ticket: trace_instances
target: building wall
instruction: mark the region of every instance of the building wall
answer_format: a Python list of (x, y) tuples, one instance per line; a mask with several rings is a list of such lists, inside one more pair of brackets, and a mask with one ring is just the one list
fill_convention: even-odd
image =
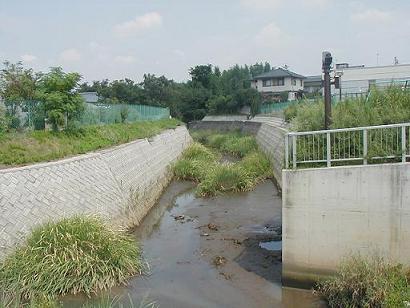
[(282, 195), (283, 203), (283, 249), (282, 253), (283, 271), (283, 283), (288, 286), (309, 286), (320, 277), (334, 272), (342, 259), (352, 254), (372, 255), (377, 254), (406, 265), (410, 265), (410, 163), (390, 164), (294, 170), (284, 170)]
[[(354, 93), (367, 92), (369, 89), (369, 81), (373, 80), (379, 83), (385, 82), (389, 83), (393, 80), (410, 80), (410, 64), (403, 64), (401, 65), (380, 66), (374, 67), (353, 67), (342, 69), (337, 69), (343, 73), (341, 78), (342, 84), (342, 93)], [(339, 90), (333, 88), (333, 93), (339, 93)]]
[(279, 86), (263, 87), (263, 80), (260, 79), (255, 81), (252, 81), (251, 86), (252, 88), (256, 89), (260, 92), (282, 92), (293, 91), (297, 92), (298, 91), (303, 90), (303, 80), (302, 80), (302, 84), (301, 86), (300, 81), (301, 79), (296, 79), (296, 85), (292, 85), (292, 78), (290, 77), (285, 77), (284, 82), (284, 86)]
[(23, 167), (0, 170), (0, 260), (8, 252), (24, 240), (32, 228), (44, 223), (79, 214), (98, 214), (115, 226), (126, 226), (137, 225), (147, 213), (170, 180), (172, 175), (169, 169), (170, 164), (177, 159), (182, 152), (191, 142), (191, 138), (185, 127), (179, 127), (174, 130), (168, 130), (150, 139), (137, 140), (133, 142), (106, 150), (59, 161), (39, 164)]

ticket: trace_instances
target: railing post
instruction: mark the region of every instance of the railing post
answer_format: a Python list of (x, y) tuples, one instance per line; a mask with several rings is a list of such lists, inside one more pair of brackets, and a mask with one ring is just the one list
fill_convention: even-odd
[(327, 147), (327, 167), (331, 167), (331, 144), (330, 133), (328, 132), (326, 133)]
[(286, 134), (285, 137), (285, 166), (286, 169), (289, 169), (289, 134)]
[(406, 127), (404, 124), (401, 128), (401, 133), (402, 151), (402, 162), (405, 163), (406, 161), (407, 148), (406, 147), (407, 143), (406, 134)]
[(363, 164), (366, 165), (367, 165), (367, 161), (368, 147), (367, 135), (367, 131), (365, 128), (363, 131)]
[(293, 169), (296, 169), (297, 165), (297, 148), (296, 150), (297, 144), (296, 140), (297, 136), (296, 135), (292, 135), (292, 150), (293, 154), (292, 152)]

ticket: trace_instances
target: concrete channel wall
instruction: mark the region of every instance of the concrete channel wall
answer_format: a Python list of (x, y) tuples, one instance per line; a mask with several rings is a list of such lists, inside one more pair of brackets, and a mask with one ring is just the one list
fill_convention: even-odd
[(22, 241), (32, 228), (46, 222), (72, 216), (78, 214), (98, 214), (115, 226), (129, 226), (138, 224), (148, 212), (172, 177), (169, 167), (179, 156), (192, 140), (185, 126), (181, 126), (175, 129), (166, 131), (150, 139), (143, 139), (102, 151), (79, 156), (54, 162), (38, 164), (24, 167), (0, 170), (0, 259), (4, 258), (5, 254)]
[(232, 120), (234, 121), (223, 120), (201, 121), (193, 122), (189, 124), (189, 130), (207, 130), (224, 132), (231, 131), (241, 131), (241, 132), (255, 135), (258, 144), (260, 148), (267, 156), (271, 162), (275, 179), (280, 190), (282, 186), (282, 170), (284, 166), (284, 144), (285, 136), (288, 131), (279, 124), (266, 121), (255, 119), (251, 121), (240, 121)]
[(370, 255), (380, 255), (397, 262), (410, 265), (410, 163), (354, 166), (283, 171), (283, 188), (282, 192), (283, 204), (283, 250), (282, 254), (283, 266), (283, 283), (288, 286), (310, 285), (321, 276), (326, 276), (334, 272), (342, 259), (352, 254)]

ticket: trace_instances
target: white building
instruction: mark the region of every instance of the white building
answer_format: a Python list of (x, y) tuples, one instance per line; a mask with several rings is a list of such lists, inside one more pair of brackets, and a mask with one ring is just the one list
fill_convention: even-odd
[(339, 95), (341, 91), (342, 96), (356, 96), (368, 93), (369, 89), (373, 86), (380, 88), (386, 87), (392, 84), (401, 85), (406, 85), (410, 88), (410, 64), (402, 64), (383, 66), (366, 67), (364, 66), (350, 66), (346, 63), (339, 64), (336, 64), (335, 75), (337, 76), (341, 76), (341, 90), (332, 88), (332, 94)]
[(305, 77), (290, 71), (283, 68), (277, 68), (270, 71), (254, 77), (251, 81), (251, 87), (255, 89), (266, 97), (270, 97), (281, 96), (285, 93), (287, 93), (287, 100), (294, 100), (298, 98), (301, 94), (304, 88), (304, 81)]

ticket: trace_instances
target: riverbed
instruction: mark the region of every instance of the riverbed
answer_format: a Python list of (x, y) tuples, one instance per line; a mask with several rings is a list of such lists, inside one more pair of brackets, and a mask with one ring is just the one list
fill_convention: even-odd
[[(161, 307), (236, 307), (311, 307), (314, 301), (310, 291), (290, 289), (282, 289), (281, 282), (281, 198), (274, 184), (270, 181), (259, 184), (253, 191), (233, 194), (228, 194), (206, 199), (196, 198), (193, 183), (173, 181), (164, 192), (157, 204), (133, 232), (136, 239), (142, 246), (145, 258), (149, 264), (149, 272), (146, 276), (132, 278), (127, 286), (115, 288), (111, 293), (120, 302), (129, 302), (131, 298), (134, 305), (144, 300), (154, 302)], [(74, 307), (82, 301), (78, 297), (67, 301), (65, 306)]]

